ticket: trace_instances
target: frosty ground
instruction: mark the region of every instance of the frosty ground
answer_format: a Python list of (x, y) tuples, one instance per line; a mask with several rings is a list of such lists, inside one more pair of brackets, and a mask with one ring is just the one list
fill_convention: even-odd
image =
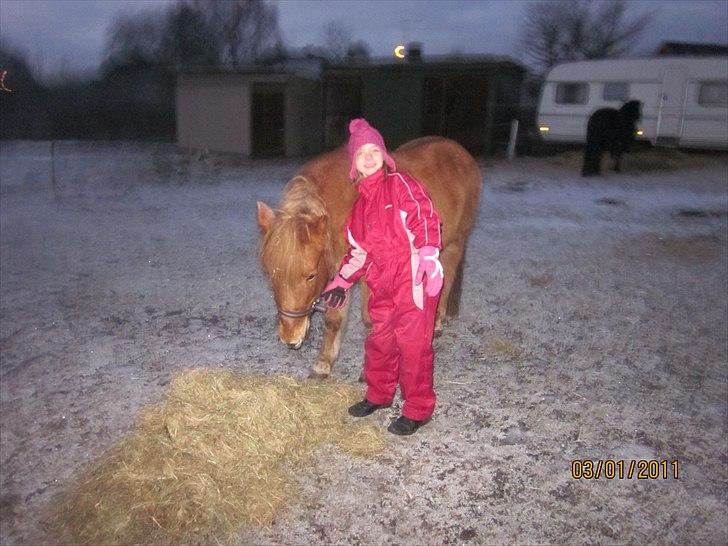
[[(483, 163), (484, 191), (468, 250), (460, 318), (450, 321), (435, 345), (438, 404), (434, 420), (411, 438), (392, 438), (386, 453), (374, 459), (350, 459), (330, 448), (320, 451), (312, 468), (298, 477), (302, 494), (269, 529), (241, 528), (238, 543), (302, 544), (585, 543), (727, 543), (728, 537), (728, 165), (725, 156), (693, 157), (681, 169), (640, 171), (637, 157), (627, 159), (627, 172), (586, 180), (578, 176), (578, 157), (560, 157)], [(39, 544), (38, 514), (55, 493), (71, 485), (82, 469), (131, 429), (139, 408), (159, 400), (171, 377), (190, 367), (220, 367), (241, 372), (306, 376), (316, 355), (322, 332), (321, 317), (316, 317), (307, 343), (298, 351), (287, 350), (276, 338), (274, 305), (257, 257), (256, 200), (275, 204), (300, 161), (244, 161), (218, 157), (198, 158), (163, 144), (59, 143), (51, 166), (49, 142), (1, 142), (0, 147), (1, 384), (0, 397), (0, 543)], [(572, 479), (571, 460), (679, 460), (679, 479)], [(360, 371), (364, 331), (357, 319), (353, 320), (332, 375), (355, 383)], [(369, 418), (383, 428), (397, 414), (398, 406)]]

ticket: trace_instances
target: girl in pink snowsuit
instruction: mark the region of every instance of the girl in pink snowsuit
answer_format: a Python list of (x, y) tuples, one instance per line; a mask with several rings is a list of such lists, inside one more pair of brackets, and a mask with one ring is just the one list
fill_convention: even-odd
[(350, 122), (348, 150), (351, 161), (350, 178), (355, 182), (359, 195), (346, 223), (345, 234), (349, 249), (341, 264), (338, 274), (324, 290), (321, 298), (334, 308), (344, 305), (350, 287), (364, 275), (370, 292), (368, 307), (372, 328), (365, 342), (364, 376), (368, 386), (365, 399), (349, 408), (349, 413), (359, 418), (392, 404), (398, 382), (404, 402), (401, 416), (390, 424), (388, 431), (401, 435), (412, 434), (432, 416), (437, 398), (433, 389), (433, 356), (432, 342), (437, 304), (443, 281), (443, 270), (439, 260), (441, 245), (441, 222), (428, 193), (420, 183), (406, 173), (397, 171), (395, 163), (387, 151), (381, 134), (361, 118)]

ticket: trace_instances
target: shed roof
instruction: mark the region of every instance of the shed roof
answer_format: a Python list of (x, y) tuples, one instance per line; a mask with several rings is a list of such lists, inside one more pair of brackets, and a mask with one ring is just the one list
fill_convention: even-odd
[(656, 52), (657, 56), (668, 55), (708, 56), (723, 55), (728, 55), (728, 44), (693, 43), (685, 42), (663, 42)]
[(517, 61), (507, 56), (483, 55), (474, 55), (470, 54), (456, 55), (428, 55), (419, 60), (398, 59), (391, 57), (374, 58), (367, 60), (345, 61), (337, 63), (327, 63), (326, 72), (364, 71), (373, 69), (389, 71), (416, 72), (433, 72), (454, 70), (459, 71), (465, 70), (476, 71), (486, 70), (494, 67), (511, 69), (526, 72), (526, 68)]
[(189, 66), (178, 70), (178, 74), (200, 74), (217, 75), (224, 74), (254, 76), (258, 75), (273, 76), (280, 76), (288, 78), (298, 78), (312, 80), (320, 80), (320, 70), (303, 66), (278, 64), (268, 66), (260, 65), (251, 65), (235, 67), (213, 66)]
[(279, 75), (317, 80), (325, 74), (361, 73), (373, 70), (382, 71), (419, 73), (450, 72), (459, 72), (482, 73), (495, 67), (523, 72), (527, 72), (526, 68), (516, 60), (506, 56), (482, 55), (469, 55), (432, 55), (416, 61), (401, 60), (389, 57), (374, 58), (363, 60), (353, 60), (337, 62), (328, 62), (316, 57), (296, 58), (286, 59), (270, 65), (252, 65), (236, 67), (206, 66), (188, 66), (179, 70), (178, 74), (237, 74), (250, 76), (261, 75)]

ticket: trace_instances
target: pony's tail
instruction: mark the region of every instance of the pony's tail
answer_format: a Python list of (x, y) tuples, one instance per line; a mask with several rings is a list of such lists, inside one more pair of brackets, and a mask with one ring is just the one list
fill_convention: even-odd
[(462, 282), (466, 251), (464, 250), (457, 268), (451, 289), (449, 295), (446, 310), (446, 316), (451, 317), (456, 317), (459, 315), (460, 307), (460, 301), (462, 293)]

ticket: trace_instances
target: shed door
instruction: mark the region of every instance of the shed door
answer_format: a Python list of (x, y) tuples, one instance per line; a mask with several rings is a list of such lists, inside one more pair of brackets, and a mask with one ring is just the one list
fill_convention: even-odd
[(252, 153), (254, 157), (272, 157), (285, 155), (285, 110), (284, 92), (264, 91), (254, 91), (252, 104), (253, 108), (252, 123)]
[(663, 73), (662, 87), (658, 105), (658, 116), (656, 132), (656, 138), (679, 138), (682, 128), (681, 126), (684, 112), (687, 75), (687, 70), (683, 67), (675, 66), (666, 68)]

